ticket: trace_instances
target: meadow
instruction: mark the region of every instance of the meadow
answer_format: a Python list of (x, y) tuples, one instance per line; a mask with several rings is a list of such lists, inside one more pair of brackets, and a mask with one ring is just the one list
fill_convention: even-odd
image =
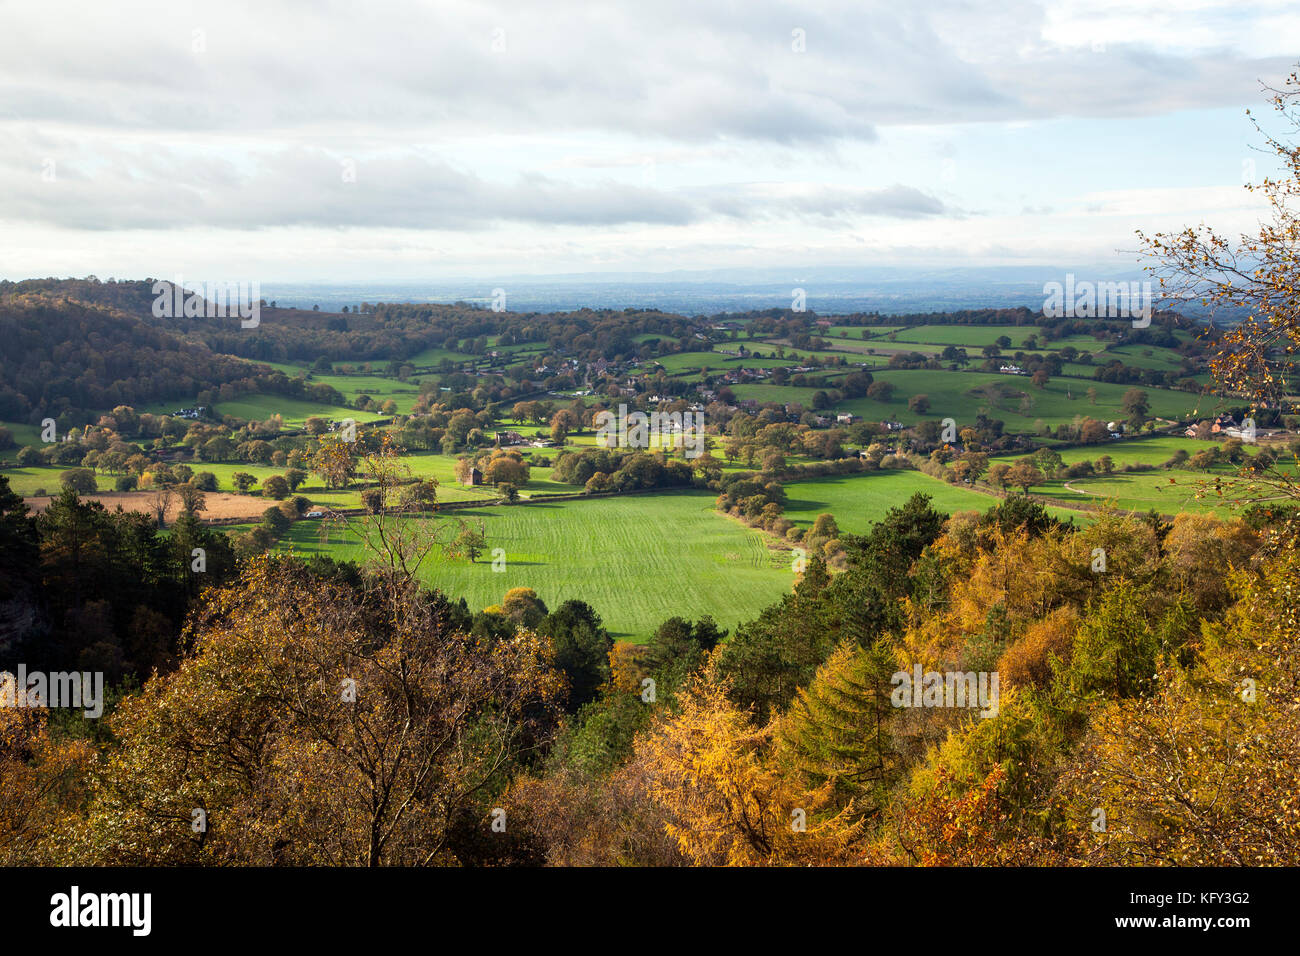
[[(269, 393), (253, 393), (233, 400), (216, 403), (212, 409), (218, 416), (229, 416), (248, 421), (264, 421), (276, 414), (281, 414), (285, 428), (300, 428), (310, 416), (339, 421), (350, 418), (362, 424), (392, 417), (345, 407)], [(196, 405), (196, 397), (189, 397), (137, 406), (136, 411), (142, 414), (168, 415), (176, 409)], [(373, 392), (368, 392), (374, 397), (380, 397)]]
[(11, 456), (16, 449), (25, 446), (39, 446), (41, 442), (41, 427), (15, 422), (0, 422), (0, 426), (8, 430), (14, 443), (14, 448), (0, 451), (0, 456), (7, 455)]
[[(352, 405), (360, 395), (366, 395), (381, 403), (392, 398), (399, 414), (411, 414), (419, 394), (419, 378), (412, 378), (405, 382), (393, 377), (366, 373), (343, 374), (335, 372), (315, 372), (305, 366), (268, 362), (263, 363), (283, 372), (291, 378), (305, 377), (309, 383), (327, 385), (336, 389)], [(372, 363), (381, 365), (386, 363)]]
[[(916, 492), (930, 497), (932, 507), (949, 514), (964, 511), (984, 512), (1001, 502), (998, 497), (954, 485), (913, 470), (900, 471), (883, 471), (859, 475), (826, 477), (784, 484), (787, 495), (785, 516), (802, 528), (810, 528), (820, 513), (831, 513), (842, 531), (863, 534), (890, 509), (901, 505)], [(1078, 523), (1087, 517), (1083, 513), (1062, 508), (1048, 508), (1054, 515), (1065, 520), (1074, 517)]]
[(1109, 505), (1121, 510), (1144, 512), (1152, 510), (1165, 515), (1175, 515), (1182, 512), (1213, 513), (1225, 518), (1239, 512), (1252, 502), (1237, 501), (1231, 493), (1220, 495), (1214, 490), (1214, 476), (1226, 477), (1234, 473), (1227, 468), (1211, 473), (1177, 470), (1135, 473), (1072, 480), (1067, 483), (1057, 480), (1031, 489), (1034, 494), (1053, 498), (1065, 503), (1076, 501), (1088, 501), (1096, 505)]
[[(551, 609), (570, 597), (590, 602), (616, 637), (645, 640), (662, 621), (675, 614), (712, 615), (724, 627), (733, 628), (779, 598), (794, 583), (788, 555), (769, 550), (762, 534), (714, 511), (714, 493), (682, 490), (660, 494), (463, 509), (430, 520), (435, 522), (482, 521), (488, 549), (475, 564), (465, 559), (432, 558), (420, 573), (423, 580), (455, 598), (464, 597), (474, 611), (500, 602), (505, 592), (512, 587), (532, 587)], [(297, 521), (280, 545), (303, 555), (326, 553), (338, 559), (360, 559), (363, 555), (357, 539), (336, 528), (329, 544), (319, 541), (319, 521)], [(492, 571), (493, 548), (505, 551), (505, 571)]]
[(231, 401), (218, 403), (212, 408), (218, 415), (230, 416), (249, 421), (263, 421), (276, 414), (281, 415), (285, 427), (298, 427), (304, 425), (308, 418), (315, 417), (338, 421), (350, 418), (362, 424), (383, 419), (389, 416), (311, 401), (296, 399), (274, 394), (253, 394)]
[[(952, 417), (960, 424), (972, 421), (977, 410), (984, 409), (990, 417), (1003, 420), (1009, 432), (1035, 431), (1038, 422), (1053, 424), (1071, 422), (1077, 416), (1101, 420), (1126, 419), (1121, 399), (1131, 386), (1066, 378), (1053, 378), (1041, 389), (1032, 384), (1029, 377), (994, 373), (917, 370), (886, 370), (875, 374), (875, 380), (891, 382), (897, 390), (888, 403), (864, 397), (841, 402), (835, 409), (859, 415), (870, 421), (892, 417), (906, 424)], [(1151, 416), (1178, 419), (1210, 414), (1211, 400), (1194, 393), (1147, 387)], [(922, 415), (909, 411), (908, 397), (925, 394), (930, 400), (930, 410)], [(1002, 387), (1008, 397), (993, 401), (978, 391), (988, 386)], [(1087, 399), (1087, 388), (1096, 388), (1096, 404)], [(1027, 396), (1029, 403), (1024, 412), (1019, 409)]]

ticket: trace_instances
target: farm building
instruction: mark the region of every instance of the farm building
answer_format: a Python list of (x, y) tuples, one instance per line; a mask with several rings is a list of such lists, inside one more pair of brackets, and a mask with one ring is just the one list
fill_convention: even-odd
[(470, 467), (463, 482), (464, 486), (468, 487), (481, 485), (483, 481), (483, 473), (478, 467)]

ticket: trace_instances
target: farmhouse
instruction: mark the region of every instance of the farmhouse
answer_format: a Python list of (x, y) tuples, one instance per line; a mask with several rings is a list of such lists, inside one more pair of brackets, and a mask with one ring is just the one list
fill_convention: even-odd
[(1220, 414), (1214, 421), (1210, 429), (1214, 433), (1226, 432), (1228, 429), (1237, 427), (1238, 423), (1232, 415), (1228, 414)]

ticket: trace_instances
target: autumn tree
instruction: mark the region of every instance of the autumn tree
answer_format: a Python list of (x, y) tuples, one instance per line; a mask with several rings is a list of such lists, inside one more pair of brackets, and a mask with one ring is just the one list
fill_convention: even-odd
[[(1247, 315), (1234, 323), (1218, 338), (1218, 352), (1210, 364), (1218, 388), (1225, 393), (1245, 395), (1254, 403), (1275, 402), (1293, 389), (1289, 382), (1291, 370), (1287, 356), (1300, 344), (1300, 267), (1294, 251), (1300, 240), (1300, 211), (1295, 203), (1300, 194), (1300, 146), (1265, 133), (1260, 123), (1252, 118), (1268, 152), (1277, 157), (1281, 173), (1244, 184), (1246, 191), (1264, 196), (1271, 216), (1252, 234), (1243, 234), (1234, 239), (1204, 224), (1174, 233), (1138, 233), (1144, 251), (1152, 261), (1147, 271), (1158, 278), (1162, 296), (1173, 301), (1199, 304)], [(1300, 74), (1292, 72), (1281, 89), (1267, 89), (1271, 106), (1293, 134), (1300, 126)]]
[(109, 864), (435, 865), (462, 862), (457, 829), (469, 826), (489, 831), (491, 802), (526, 752), (550, 733), (563, 678), (552, 664), (549, 643), (522, 630), (487, 647), (459, 630), (444, 599), (410, 589), (376, 603), (349, 585), (312, 577), (299, 563), (262, 558), (252, 561), (235, 586), (211, 592), (191, 631), (195, 651), (171, 674), (157, 677), (119, 706), (110, 723), (120, 745), (109, 755), (92, 797), (87, 839), (90, 859)]
[[(1206, 625), (1203, 653), (1186, 667), (1170, 660), (1151, 674), (1151, 694), (1110, 703), (1097, 714), (1085, 743), (1061, 783), (1079, 859), (1101, 865), (1244, 866), (1293, 865), (1300, 859), (1300, 746), (1300, 652), (1294, 592), (1300, 579), (1300, 566), (1293, 552), (1280, 556), (1257, 576), (1243, 571), (1231, 575), (1237, 601), (1224, 621)], [(1089, 826), (1099, 808), (1106, 816), (1102, 831)]]
[(334, 436), (327, 436), (321, 439), (319, 448), (312, 457), (310, 465), (312, 472), (318, 475), (328, 488), (345, 488), (353, 479), (357, 472), (356, 442), (348, 442)]
[(1007, 483), (1022, 489), (1025, 493), (1033, 486), (1042, 484), (1046, 480), (1041, 470), (1028, 459), (1022, 459), (1012, 465), (1006, 475)]
[(843, 812), (818, 821), (812, 813), (822, 808), (817, 797), (792, 787), (771, 764), (773, 726), (755, 727), (748, 713), (732, 704), (723, 685), (698, 677), (681, 694), (679, 713), (664, 717), (637, 741), (636, 754), (648, 777), (650, 797), (668, 813), (666, 829), (684, 855), (698, 865), (786, 865), (846, 861), (858, 831)]
[(271, 475), (263, 481), (263, 494), (267, 497), (281, 500), (287, 497), (291, 490), (285, 477), (280, 475)]
[(69, 853), (91, 769), (95, 762), (95, 748), (88, 739), (50, 733), (46, 706), (10, 706), (25, 689), (18, 689), (14, 675), (0, 671), (0, 794), (0, 866), (64, 865), (72, 861)]

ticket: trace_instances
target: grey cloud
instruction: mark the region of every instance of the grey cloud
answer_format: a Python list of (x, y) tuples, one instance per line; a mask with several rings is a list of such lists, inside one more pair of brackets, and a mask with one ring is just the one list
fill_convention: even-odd
[(410, 152), (353, 158), (307, 148), (218, 157), (206, 152), (103, 149), (64, 159), (58, 143), (46, 137), (40, 141), (55, 161), (53, 182), (42, 177), (47, 157), (14, 139), (0, 138), (0, 154), (10, 159), (0, 172), (9, 187), (0, 194), (0, 218), (88, 230), (215, 228), (250, 229), (275, 226), (376, 227), (470, 231), (510, 222), (552, 225), (611, 226), (630, 223), (685, 225), (716, 217), (755, 219), (872, 216), (912, 218), (943, 213), (943, 203), (915, 189), (899, 185), (877, 190), (851, 190), (823, 187), (807, 196), (771, 195), (754, 187), (718, 187), (680, 192), (607, 181), (577, 185), (535, 173), (522, 174), (507, 182), (494, 182)]
[[(1154, 114), (1187, 106), (1233, 105), (1256, 98), (1254, 77), (1278, 74), (1284, 63), (1217, 52), (1184, 56), (1152, 53), (1138, 38), (1113, 38), (1102, 55), (1042, 43), (1043, 9), (1023, 0), (985, 13), (960, 0), (941, 0), (913, 10), (890, 0), (827, 0), (814, 6), (785, 0), (714, 4), (688, 0), (592, 5), (582, 1), (443, 0), (426, 6), (390, 2), (269, 5), (233, 0), (200, 11), (144, 0), (108, 6), (45, 0), (40, 4), (8, 5), (0, 41), (0, 118), (136, 131), (274, 131), (392, 139), (410, 134), (430, 138), (467, 131), (603, 131), (684, 141), (739, 140), (790, 144), (873, 139), (877, 125), (1028, 119), (1067, 114), (1097, 116)], [(806, 32), (806, 52), (792, 50), (791, 30)], [(493, 52), (493, 30), (504, 30), (504, 50)]]

